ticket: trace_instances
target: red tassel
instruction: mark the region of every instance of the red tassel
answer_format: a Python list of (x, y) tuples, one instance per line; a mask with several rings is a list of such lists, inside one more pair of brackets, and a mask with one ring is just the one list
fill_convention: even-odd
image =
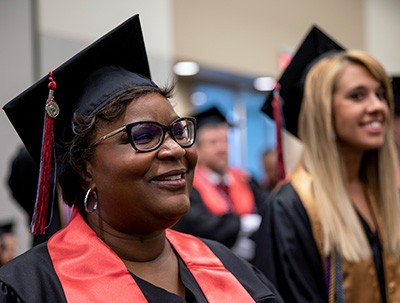
[(279, 181), (285, 179), (285, 168), (283, 156), (282, 132), (282, 118), (281, 107), (280, 88), (280, 84), (277, 82), (274, 89), (273, 94), (274, 92), (272, 104), (273, 108), (273, 117), (275, 121), (276, 129), (276, 136), (277, 144), (276, 148), (277, 152), (277, 172)]
[(48, 86), (49, 90), (49, 95), (46, 103), (45, 118), (43, 133), (39, 177), (37, 193), (34, 212), (31, 225), (31, 232), (36, 235), (45, 233), (47, 217), (49, 205), (49, 201), (51, 182), (52, 162), (54, 130), (54, 118), (58, 115), (59, 111), (58, 105), (53, 101), (53, 97), (56, 87), (56, 83), (53, 79), (52, 72), (49, 72), (49, 82)]

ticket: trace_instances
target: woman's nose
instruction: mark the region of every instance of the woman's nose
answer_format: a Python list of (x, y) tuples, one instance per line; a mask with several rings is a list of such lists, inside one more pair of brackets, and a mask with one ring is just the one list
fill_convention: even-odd
[(386, 110), (388, 109), (387, 101), (378, 96), (374, 93), (371, 93), (369, 99), (368, 105), (368, 109), (369, 111)]
[(170, 135), (171, 134), (167, 133), (163, 142), (159, 148), (158, 152), (160, 156), (165, 157), (172, 157), (179, 158), (183, 157), (186, 153), (186, 152), (185, 148), (181, 147)]

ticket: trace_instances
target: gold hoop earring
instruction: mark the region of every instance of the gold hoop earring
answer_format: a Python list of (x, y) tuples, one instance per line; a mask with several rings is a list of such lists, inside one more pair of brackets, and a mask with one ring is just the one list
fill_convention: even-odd
[[(88, 190), (85, 195), (84, 202), (84, 206), (85, 210), (87, 213), (91, 213), (95, 211), (97, 209), (98, 203), (97, 194), (95, 190), (92, 191), (92, 189), (88, 189)], [(92, 192), (95, 203), (92, 209), (89, 209), (88, 207), (88, 203), (89, 197)]]

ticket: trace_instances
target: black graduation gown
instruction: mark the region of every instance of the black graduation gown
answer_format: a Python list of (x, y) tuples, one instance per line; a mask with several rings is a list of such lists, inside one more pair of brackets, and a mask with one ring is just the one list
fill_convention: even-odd
[[(277, 288), (285, 302), (327, 302), (322, 262), (316, 243), (312, 235), (311, 224), (305, 209), (299, 197), (291, 184), (287, 182), (271, 194), (264, 210), (262, 223), (257, 234), (255, 264), (271, 281)], [(383, 270), (380, 244), (379, 239), (368, 231), (368, 227), (363, 221), (363, 226), (367, 234), (371, 246), (381, 288), (383, 287)]]
[(172, 228), (175, 230), (187, 233), (195, 236), (214, 240), (219, 242), (228, 247), (232, 247), (235, 243), (240, 230), (240, 216), (232, 213), (228, 213), (223, 215), (214, 215), (207, 209), (198, 190), (193, 187), (190, 197), (190, 207), (189, 212), (178, 221)]
[[(44, 243), (11, 261), (0, 268), (0, 302), (35, 302), (66, 302), (62, 287), (53, 267), (46, 244)], [(214, 241), (204, 240), (204, 241), (232, 274), (239, 280), (256, 302), (283, 302), (274, 287), (260, 271), (245, 261), (237, 257), (227, 248)], [(149, 302), (160, 302), (164, 303), (173, 302), (207, 302), (204, 297), (196, 281), (191, 274), (182, 261), (180, 261), (180, 274), (186, 289), (187, 297), (185, 301), (179, 297), (138, 278), (133, 275), (138, 285)]]
[[(228, 247), (232, 247), (235, 243), (241, 229), (240, 216), (233, 213), (229, 213), (222, 215), (215, 215), (210, 212), (205, 205), (199, 191), (193, 188), (190, 197), (191, 206), (189, 212), (184, 216), (173, 227), (174, 230), (187, 233), (195, 236), (214, 240), (219, 242)], [(254, 179), (250, 179), (248, 183), (254, 196), (257, 212), (261, 209), (265, 203), (267, 197), (265, 193)]]

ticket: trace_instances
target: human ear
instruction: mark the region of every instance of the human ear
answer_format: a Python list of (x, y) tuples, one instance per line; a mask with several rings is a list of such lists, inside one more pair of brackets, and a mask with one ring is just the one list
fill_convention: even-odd
[(82, 182), (85, 188), (88, 188), (93, 182), (93, 167), (91, 163), (87, 161), (86, 160), (82, 168), (81, 173)]

